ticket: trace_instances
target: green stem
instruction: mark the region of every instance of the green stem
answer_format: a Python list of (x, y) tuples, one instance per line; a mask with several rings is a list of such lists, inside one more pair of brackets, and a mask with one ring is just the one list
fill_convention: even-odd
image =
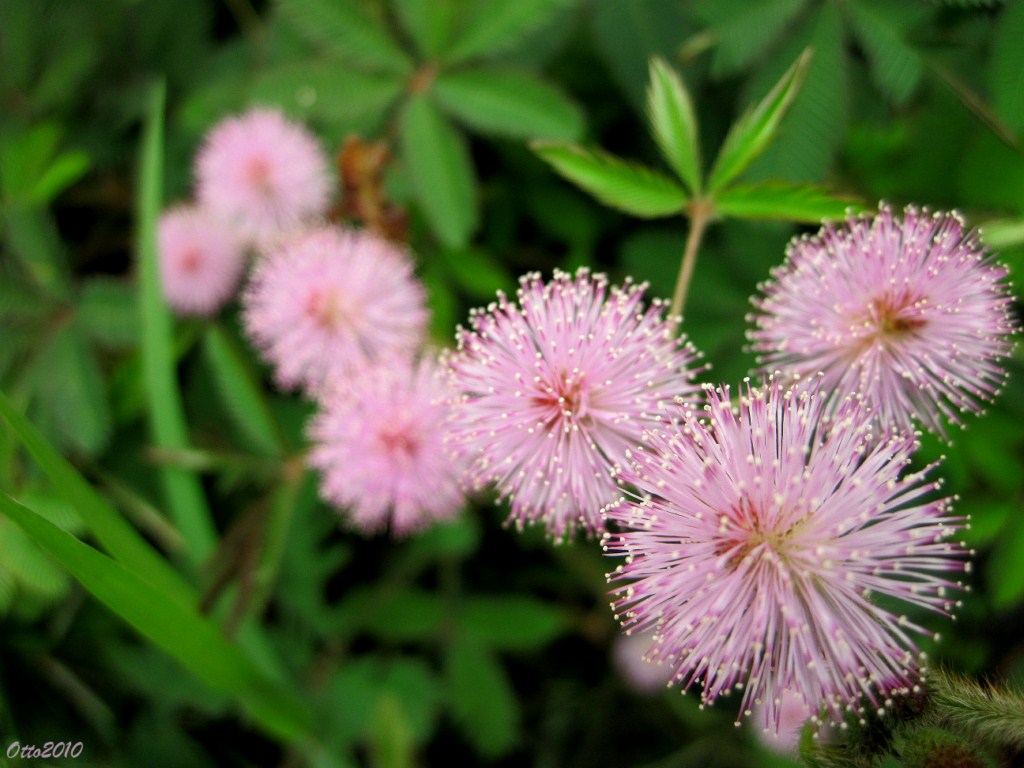
[(692, 279), (700, 244), (706, 227), (710, 220), (713, 212), (711, 204), (701, 199), (694, 199), (688, 207), (690, 222), (690, 228), (684, 249), (684, 253), (669, 312), (669, 317), (680, 317), (683, 312), (690, 283)]

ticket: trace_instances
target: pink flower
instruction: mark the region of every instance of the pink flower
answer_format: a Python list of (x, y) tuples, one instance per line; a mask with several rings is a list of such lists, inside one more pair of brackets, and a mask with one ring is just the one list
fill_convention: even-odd
[(574, 276), (558, 271), (546, 285), (536, 273), (522, 277), (516, 305), (500, 293), (497, 303), (471, 314), (471, 330), (458, 328), (459, 351), (445, 357), (455, 391), (451, 448), (471, 465), (470, 474), (477, 486), (492, 481), (512, 504), (512, 518), (519, 524), (541, 520), (554, 537), (562, 537), (578, 524), (591, 531), (604, 530), (599, 510), (618, 495), (610, 471), (641, 438), (642, 430), (669, 417), (673, 398), (695, 396), (694, 348), (676, 335), (677, 325), (663, 319), (663, 303), (655, 301), (645, 310), (640, 306), (645, 284), (609, 288), (607, 278), (582, 269)]
[[(757, 729), (756, 734), (761, 744), (770, 750), (784, 754), (797, 753), (804, 725), (811, 719), (812, 713), (806, 702), (789, 690), (785, 690), (781, 694), (778, 706), (778, 732), (768, 729)], [(764, 703), (754, 709), (753, 719), (766, 719), (760, 710), (764, 708)]]
[(976, 411), (997, 392), (1005, 376), (999, 361), (1010, 353), (1008, 335), (1014, 331), (1005, 268), (992, 262), (973, 231), (968, 233), (959, 215), (907, 208), (902, 221), (884, 204), (875, 217), (850, 218), (844, 228), (826, 225), (816, 237), (793, 240), (785, 262), (762, 287), (765, 297), (753, 301), (761, 312), (752, 318), (758, 327), (748, 335), (761, 356), (762, 372), (781, 371), (806, 375), (824, 371), (824, 388), (833, 392), (832, 409), (856, 391), (866, 398), (883, 425), (909, 430), (915, 417), (933, 431), (945, 435), (944, 418), (960, 424), (959, 412)]
[(345, 376), (377, 359), (390, 359), (397, 355), (410, 356), (423, 339), (427, 317), (424, 289), (413, 275), (411, 259), (404, 250), (366, 231), (322, 228), (287, 243), (258, 263), (243, 297), (245, 326), (252, 340), (275, 369), (276, 380), (284, 390), (302, 386), (312, 393), (333, 376)]
[(674, 669), (667, 665), (649, 660), (646, 655), (652, 644), (652, 637), (650, 633), (638, 633), (634, 634), (619, 634), (613, 645), (613, 660), (621, 676), (636, 693), (649, 694), (664, 690), (673, 676)]
[(245, 264), (244, 249), (231, 231), (204, 211), (191, 206), (179, 206), (166, 211), (160, 218), (158, 232), (159, 266), (162, 291), (167, 302), (178, 314), (212, 316), (231, 298), (240, 280)]
[(816, 713), (823, 707), (836, 720), (865, 697), (875, 706), (918, 681), (913, 634), (927, 631), (893, 606), (919, 607), (945, 614), (955, 606), (946, 590), (959, 586), (946, 573), (967, 571), (960, 545), (943, 541), (959, 527), (960, 520), (947, 515), (949, 500), (928, 501), (926, 497), (941, 484), (923, 481), (924, 473), (900, 475), (917, 443), (909, 433), (873, 434), (874, 424), (863, 402), (851, 397), (826, 417), (827, 396), (819, 387), (802, 384), (789, 390), (772, 379), (759, 389), (747, 385), (735, 410), (728, 389), (708, 390), (708, 406), (687, 411), (680, 425), (648, 431), (644, 445), (621, 470), (620, 481), (635, 490), (606, 513), (626, 531), (606, 537), (605, 550), (627, 559), (609, 577), (618, 585), (613, 607), (627, 631), (655, 630), (649, 656), (673, 666), (675, 682), (687, 687), (700, 682), (702, 702), (709, 704), (733, 688), (742, 689), (741, 713), (761, 704), (762, 726), (778, 733), (782, 725), (781, 697), (787, 689)]
[(323, 473), (321, 487), (323, 498), (347, 511), (347, 517), (354, 527), (370, 534), (390, 526), (392, 534), (399, 537), (438, 520), (451, 518), (460, 511), (463, 499), (459, 484), (460, 468), (445, 455), (442, 444), (447, 411), (445, 383), (433, 361), (420, 361), (417, 365), (401, 359), (366, 368), (339, 382), (323, 399), (322, 411), (312, 423), (309, 434), (314, 444), (309, 463)]
[(262, 248), (270, 247), (281, 238), (315, 221), (325, 213), (330, 203), (332, 188), (327, 162), (315, 138), (302, 126), (289, 120), (277, 110), (253, 109), (245, 114), (222, 121), (210, 131), (196, 159), (197, 197), (200, 204), (235, 227), (245, 239)]

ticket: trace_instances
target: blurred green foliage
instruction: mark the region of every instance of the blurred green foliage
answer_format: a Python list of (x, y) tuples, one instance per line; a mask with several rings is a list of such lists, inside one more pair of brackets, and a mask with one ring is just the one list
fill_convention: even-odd
[[(736, 118), (765, 97), (807, 48), (812, 52), (762, 153), (741, 158), (742, 186), (721, 184), (733, 207), (703, 240), (683, 326), (711, 364), (708, 380), (736, 382), (754, 362), (743, 346), (750, 295), (782, 257), (796, 224), (742, 220), (780, 190), (828, 189), (831, 196), (959, 209), (984, 230), (1020, 282), (1024, 273), (1024, 3), (910, 0), (93, 0), (0, 2), (0, 384), (9, 412), (25, 414), (40, 433), (11, 418), (0, 425), (0, 481), (8, 514), (0, 518), (0, 745), (70, 739), (87, 745), (75, 766), (404, 766), (448, 763), (555, 766), (793, 766), (792, 760), (763, 749), (749, 728), (736, 733), (729, 702), (709, 712), (675, 692), (651, 696), (632, 692), (611, 658), (616, 631), (606, 604), (603, 558), (592, 540), (552, 548), (539, 533), (504, 530), (502, 509), (479, 499), (460, 520), (400, 543), (341, 530), (301, 463), (309, 404), (277, 393), (238, 329), (237, 307), (211, 321), (170, 321), (155, 292), (151, 230), (158, 207), (189, 196), (192, 156), (212, 123), (253, 103), (275, 105), (308, 123), (333, 153), (350, 134), (385, 143), (395, 157), (384, 180), (389, 200), (409, 212), (411, 243), (430, 295), (435, 343), (448, 346), (456, 323), (527, 270), (586, 265), (650, 282), (652, 295), (670, 296), (688, 228), (684, 217), (645, 222), (605, 207), (559, 178), (526, 144), (557, 149), (570, 161), (612, 155), (655, 169), (675, 211), (711, 177)], [(972, 526), (963, 536), (976, 550), (973, 591), (930, 655), (968, 673), (1024, 679), (1024, 365), (1017, 351), (1006, 392), (948, 446), (926, 435), (919, 463), (946, 456), (939, 470)], [(704, 158), (688, 158), (665, 125), (679, 125), (699, 136)], [(166, 119), (156, 104), (160, 82), (166, 86)]]

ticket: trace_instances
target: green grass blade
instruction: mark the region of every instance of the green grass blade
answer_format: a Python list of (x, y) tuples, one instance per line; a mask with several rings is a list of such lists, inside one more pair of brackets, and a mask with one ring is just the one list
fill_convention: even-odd
[(696, 116), (691, 98), (681, 78), (661, 57), (653, 57), (650, 62), (650, 79), (647, 98), (647, 113), (655, 140), (664, 157), (688, 187), (691, 193), (699, 194), (702, 186), (700, 149)]
[(215, 384), (229, 415), (250, 444), (251, 448), (261, 455), (271, 457), (282, 457), (286, 450), (284, 438), (261, 388), (242, 351), (221, 325), (212, 323), (207, 329), (204, 339), (204, 350), (214, 375)]
[(79, 512), (91, 532), (107, 551), (127, 568), (184, 603), (195, 603), (195, 597), (191, 589), (182, 578), (114, 508), (108, 501), (95, 491), (85, 479), (57, 452), (13, 405), (4, 393), (0, 392), (0, 413), (56, 488)]
[(530, 144), (534, 152), (563, 176), (607, 205), (641, 218), (655, 218), (681, 214), (688, 198), (683, 187), (667, 176), (638, 164), (628, 162), (599, 150), (590, 150), (573, 144), (537, 141)]
[(233, 695), (266, 733), (290, 741), (309, 739), (312, 719), (301, 702), (284, 689), (269, 682), (243, 653), (224, 638), (216, 628), (192, 609), (173, 599), (115, 561), (90, 547), (7, 496), (0, 494), (0, 510), (68, 571), (94, 596), (141, 634), (181, 663), (188, 671), (213, 688)]
[[(172, 347), (172, 320), (161, 293), (157, 258), (156, 229), (161, 203), (163, 142), (164, 86), (162, 82), (153, 89), (148, 109), (143, 138), (137, 210), (138, 222), (138, 253), (140, 278), (144, 375), (152, 435), (156, 446), (173, 449), (188, 448), (188, 439)], [(198, 478), (194, 473), (171, 467), (164, 467), (161, 472), (171, 517), (186, 542), (187, 556), (193, 564), (201, 562), (213, 551), (216, 535), (208, 505)]]
[(803, 53), (759, 104), (740, 118), (728, 133), (711, 172), (708, 187), (712, 192), (720, 189), (745, 170), (752, 160), (760, 154), (776, 136), (782, 119), (800, 88), (811, 58), (811, 52), (808, 48)]

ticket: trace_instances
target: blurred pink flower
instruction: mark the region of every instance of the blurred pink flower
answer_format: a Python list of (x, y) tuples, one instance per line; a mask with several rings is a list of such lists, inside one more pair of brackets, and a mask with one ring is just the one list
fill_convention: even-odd
[(369, 232), (323, 227), (284, 244), (258, 263), (243, 297), (245, 326), (252, 341), (274, 367), (276, 381), (284, 390), (301, 386), (312, 393), (334, 376), (345, 376), (375, 360), (411, 355), (424, 338), (426, 321), (425, 292), (414, 276), (409, 253)]
[(308, 462), (322, 472), (321, 493), (326, 500), (344, 510), (352, 526), (369, 534), (389, 527), (393, 535), (402, 536), (438, 520), (451, 518), (460, 511), (463, 499), (459, 481), (460, 469), (444, 452), (442, 444), (447, 410), (445, 384), (434, 362), (425, 360), (413, 364), (404, 359), (367, 367), (333, 385), (322, 400), (322, 412), (313, 420), (309, 433), (314, 444)]
[(208, 316), (214, 314), (232, 297), (239, 283), (245, 264), (245, 251), (230, 229), (204, 211), (193, 206), (178, 206), (163, 213), (158, 225), (159, 272), (163, 294), (169, 305), (179, 314)]
[[(762, 745), (774, 751), (785, 754), (795, 754), (798, 750), (803, 728), (812, 716), (811, 709), (801, 697), (789, 690), (785, 690), (781, 694), (778, 706), (778, 731), (759, 727), (755, 732)], [(753, 719), (762, 721), (766, 719), (761, 710), (765, 707), (763, 703), (755, 707), (752, 715)]]
[(627, 284), (609, 289), (607, 278), (582, 269), (574, 276), (558, 271), (546, 285), (536, 273), (523, 276), (515, 304), (500, 293), (497, 303), (471, 314), (471, 330), (458, 328), (458, 351), (445, 357), (455, 392), (451, 449), (471, 465), (470, 476), (477, 485), (495, 482), (502, 496), (511, 498), (512, 518), (520, 525), (541, 520), (556, 539), (573, 532), (577, 523), (590, 531), (604, 530), (599, 510), (619, 494), (610, 471), (641, 438), (642, 430), (674, 414), (673, 398), (696, 396), (693, 346), (677, 337), (677, 324), (663, 320), (664, 304), (655, 300), (645, 311), (640, 304), (645, 285)]
[(636, 633), (632, 634), (619, 634), (613, 645), (613, 659), (616, 667), (623, 678), (635, 692), (642, 694), (648, 694), (658, 691), (664, 690), (673, 676), (674, 669), (668, 665), (655, 662), (647, 659), (646, 654), (652, 644), (652, 637), (650, 633)]
[(223, 120), (210, 131), (196, 159), (197, 197), (200, 204), (232, 225), (248, 242), (265, 249), (324, 215), (331, 201), (332, 185), (327, 161), (316, 140), (305, 127), (289, 120), (277, 110), (254, 109), (242, 115)]
[[(960, 586), (946, 575), (967, 570), (960, 544), (945, 542), (961, 523), (947, 514), (949, 500), (927, 501), (939, 483), (923, 481), (924, 472), (899, 476), (917, 444), (909, 433), (872, 434), (874, 423), (861, 400), (846, 399), (830, 419), (825, 412), (827, 396), (815, 383), (784, 389), (776, 379), (758, 388), (746, 385), (735, 411), (727, 389), (708, 390), (708, 406), (687, 411), (681, 425), (649, 431), (644, 445), (621, 470), (620, 479), (632, 491), (606, 514), (626, 531), (606, 537), (605, 550), (627, 560), (609, 576), (616, 583), (614, 609), (627, 631), (655, 631), (649, 656), (672, 666), (675, 682), (687, 687), (700, 682), (702, 702), (709, 704), (734, 688), (742, 688), (741, 712), (747, 714), (758, 703), (762, 726), (777, 734), (782, 726), (781, 695), (788, 689), (817, 713), (823, 707), (835, 720), (865, 697), (874, 707), (918, 681), (913, 634), (927, 631), (905, 616), (891, 612), (893, 603), (948, 613), (955, 605), (946, 590)], [(889, 608), (870, 599), (877, 594)]]
[(975, 232), (965, 232), (965, 224), (957, 214), (927, 212), (908, 206), (901, 220), (884, 204), (875, 217), (851, 217), (843, 228), (826, 225), (817, 236), (792, 241), (785, 262), (762, 287), (765, 297), (753, 299), (760, 312), (752, 317), (758, 327), (749, 333), (753, 349), (761, 353), (762, 371), (804, 374), (825, 373), (824, 389), (833, 392), (832, 408), (856, 391), (866, 397), (883, 425), (910, 430), (915, 417), (931, 430), (945, 435), (944, 418), (960, 424), (959, 412), (976, 411), (997, 392), (1005, 376), (999, 361), (1012, 350), (1008, 336), (1014, 329), (1005, 268), (992, 262)]

